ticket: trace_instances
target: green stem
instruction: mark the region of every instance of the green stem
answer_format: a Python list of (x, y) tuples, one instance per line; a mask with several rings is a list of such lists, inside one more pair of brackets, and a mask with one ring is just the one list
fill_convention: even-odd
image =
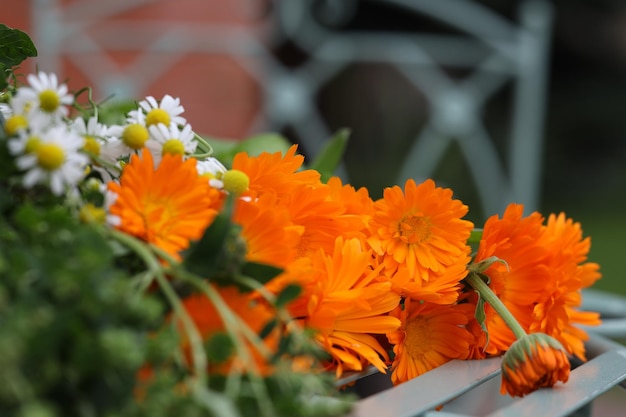
[(482, 238), (483, 233), (483, 229), (479, 228), (474, 228), (471, 232), (467, 243), (470, 244), (479, 244)]
[(478, 293), (481, 298), (490, 305), (496, 311), (518, 339), (526, 336), (526, 332), (505, 305), (484, 281), (478, 273), (470, 272), (464, 280), (473, 287)]
[(205, 383), (207, 376), (206, 372), (207, 366), (207, 360), (203, 345), (202, 339), (196, 326), (182, 304), (180, 299), (165, 276), (163, 268), (158, 259), (150, 249), (148, 245), (132, 236), (114, 229), (110, 229), (111, 236), (134, 251), (137, 255), (141, 257), (148, 269), (153, 275), (163, 293), (172, 307), (175, 314), (181, 321), (189, 339), (192, 357), (195, 373), (201, 383)]

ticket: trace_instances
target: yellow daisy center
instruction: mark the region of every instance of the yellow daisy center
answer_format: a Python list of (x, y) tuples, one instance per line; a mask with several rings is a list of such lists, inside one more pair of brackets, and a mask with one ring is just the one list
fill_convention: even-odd
[(169, 139), (163, 144), (162, 153), (163, 155), (167, 154), (176, 155), (184, 155), (185, 150), (184, 145), (179, 139)]
[(152, 110), (147, 114), (146, 119), (146, 125), (148, 126), (155, 125), (159, 123), (169, 126), (170, 122), (170, 117), (167, 111), (157, 108)]
[(79, 218), (82, 222), (87, 223), (94, 223), (103, 224), (106, 219), (106, 212), (103, 208), (97, 207), (90, 203), (89, 203), (82, 207), (81, 208), (79, 214)]
[(413, 215), (409, 215), (400, 222), (398, 226), (398, 231), (400, 236), (403, 241), (409, 244), (423, 242), (429, 239), (431, 235), (431, 223), (428, 217)]
[(18, 133), (19, 130), (24, 129), (28, 127), (28, 121), (26, 117), (22, 115), (12, 115), (5, 123), (4, 130), (7, 136), (12, 136)]
[(53, 171), (59, 168), (63, 163), (65, 159), (65, 154), (63, 150), (59, 145), (52, 143), (46, 143), (38, 145), (35, 151), (37, 158), (38, 165), (44, 169), (48, 171)]
[(101, 147), (100, 144), (94, 137), (90, 136), (86, 136), (85, 139), (85, 143), (83, 149), (89, 153), (98, 156), (100, 155), (100, 151)]
[(244, 172), (237, 170), (232, 169), (224, 173), (222, 178), (224, 185), (224, 189), (234, 194), (240, 194), (248, 189), (249, 185), (249, 177)]
[(42, 91), (39, 95), (40, 106), (42, 110), (46, 112), (51, 113), (55, 111), (59, 106), (61, 102), (58, 94), (55, 90), (47, 89)]
[(404, 346), (409, 356), (414, 359), (421, 360), (429, 349), (429, 345), (427, 343), (429, 337), (428, 326), (428, 320), (420, 316), (408, 319), (406, 324)]
[(144, 126), (134, 123), (127, 126), (124, 130), (122, 134), (122, 139), (123, 143), (132, 149), (137, 150), (143, 148), (146, 141), (148, 140), (149, 136), (148, 130)]
[(26, 154), (34, 153), (37, 149), (41, 143), (41, 139), (37, 136), (31, 136), (27, 138), (25, 146), (25, 150), (24, 150)]

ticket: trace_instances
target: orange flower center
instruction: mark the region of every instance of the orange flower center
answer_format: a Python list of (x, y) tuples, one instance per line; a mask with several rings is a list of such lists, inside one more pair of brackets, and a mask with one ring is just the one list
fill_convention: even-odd
[(427, 217), (415, 215), (408, 215), (399, 222), (398, 231), (401, 239), (405, 242), (410, 244), (423, 242), (429, 239), (431, 235), (431, 223), (429, 218)]
[(429, 331), (427, 318), (420, 316), (408, 319), (405, 326), (405, 335), (404, 346), (409, 356), (420, 361), (422, 359), (428, 350)]

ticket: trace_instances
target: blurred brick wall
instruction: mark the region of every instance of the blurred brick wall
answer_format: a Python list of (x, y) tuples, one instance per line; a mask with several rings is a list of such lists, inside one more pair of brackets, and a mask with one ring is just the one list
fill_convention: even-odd
[(23, 30), (31, 36), (40, 55), (24, 63), (21, 72), (26, 73), (39, 69), (48, 72), (54, 72), (63, 80), (67, 80), (71, 90), (76, 91), (86, 86), (93, 86), (96, 102), (112, 94), (116, 97), (140, 100), (148, 94), (158, 99), (167, 94), (180, 98), (185, 110), (185, 116), (196, 132), (213, 136), (237, 139), (245, 137), (257, 122), (261, 98), (255, 57), (234, 57), (226, 55), (222, 49), (234, 40), (253, 40), (261, 31), (261, 17), (264, 2), (260, 0), (46, 0), (6, 1), (0, 23)]

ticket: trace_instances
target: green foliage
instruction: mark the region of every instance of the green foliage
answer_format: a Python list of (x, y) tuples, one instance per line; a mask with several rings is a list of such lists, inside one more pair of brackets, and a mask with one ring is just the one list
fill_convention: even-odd
[[(56, 197), (45, 184), (25, 188), (8, 147), (0, 117), (0, 417), (187, 417), (294, 416), (333, 416), (347, 412), (353, 398), (338, 393), (331, 375), (293, 372), (293, 359), (305, 359), (318, 369), (323, 353), (309, 331), (297, 329), (284, 306), (300, 294), (301, 287), (291, 284), (276, 296), (260, 291), (268, 299), (256, 301), (267, 303), (277, 314), (256, 334), (241, 321), (209, 283), (235, 285), (249, 292), (280, 274), (282, 269), (245, 260), (246, 247), (238, 226), (231, 221), (232, 199), (204, 233), (183, 255), (182, 264), (157, 246), (104, 224), (79, 222), (78, 211), (88, 203), (100, 208), (105, 197), (99, 189), (83, 183), (66, 195)], [(38, 53), (25, 33), (0, 25), (0, 91), (4, 90), (15, 65)], [(262, 152), (286, 152), (291, 144), (280, 135), (264, 134), (233, 145), (215, 141), (200, 142), (202, 152), (220, 152), (227, 162), (240, 150), (255, 156)], [(203, 339), (183, 305), (184, 296), (200, 292), (209, 298), (224, 323), (224, 330)], [(272, 375), (261, 375), (239, 368), (227, 375), (210, 374), (213, 365), (227, 362), (244, 349), (255, 358), (262, 350)], [(77, 109), (86, 115), (100, 111), (100, 118), (115, 122), (128, 107), (128, 103), (111, 103), (99, 108), (91, 101), (91, 89), (86, 89), (92, 108)], [(271, 341), (277, 345), (276, 351), (261, 344)]]
[[(171, 355), (177, 343), (172, 333), (161, 335), (157, 332), (163, 319), (164, 304), (155, 297), (146, 295), (138, 297), (129, 278), (113, 266), (113, 254), (106, 240), (93, 227), (78, 223), (66, 209), (58, 206), (42, 209), (26, 204), (18, 209), (11, 218), (0, 218), (0, 339), (0, 416), (137, 416), (146, 415), (133, 396), (137, 370), (150, 361), (158, 362)], [(174, 393), (175, 375), (165, 373), (157, 378), (156, 388), (165, 384), (159, 395), (164, 406), (181, 401)], [(154, 332), (160, 336), (149, 336)]]
[(7, 85), (7, 70), (18, 65), (27, 58), (37, 56), (37, 51), (29, 36), (20, 30), (10, 28), (3, 24), (0, 24), (0, 90), (6, 89)]
[(350, 133), (349, 129), (341, 129), (333, 135), (333, 136), (325, 145), (321, 152), (316, 157), (310, 166), (310, 168), (318, 171), (321, 175), (321, 179), (324, 183), (332, 176), (339, 165), (343, 157), (346, 148)]

